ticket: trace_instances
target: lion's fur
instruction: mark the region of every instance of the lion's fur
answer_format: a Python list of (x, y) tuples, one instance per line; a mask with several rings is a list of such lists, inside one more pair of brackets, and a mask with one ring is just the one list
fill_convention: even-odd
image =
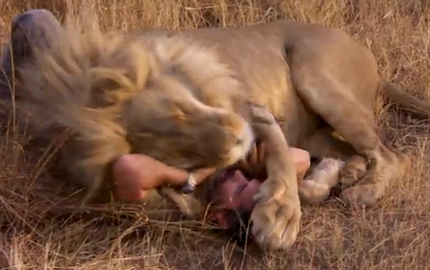
[[(147, 86), (155, 82), (166, 88), (174, 81), (184, 81), (186, 86), (196, 90), (192, 94), (212, 106), (231, 109), (240, 102), (245, 103), (246, 95), (242, 92), (229, 90), (239, 88), (240, 82), (233, 78), (234, 72), (220, 62), (210, 49), (191, 45), (187, 40), (180, 37), (174, 39), (173, 43), (164, 41), (162, 36), (147, 45), (144, 40), (137, 40), (131, 37), (117, 33), (111, 35), (102, 33), (96, 25), (66, 21), (64, 28), (50, 48), (36, 48), (34, 63), (20, 70), (23, 84), (31, 87), (23, 87), (18, 95), (25, 95), (25, 101), (38, 108), (38, 113), (47, 121), (67, 127), (77, 133), (76, 138), (83, 141), (99, 142), (125, 139), (127, 133), (123, 118), (124, 107), (144, 91)], [(141, 107), (150, 107), (154, 105), (149, 94), (147, 99), (138, 99)], [(172, 119), (179, 119), (184, 116), (183, 111), (172, 107)], [(173, 92), (171, 98), (178, 102), (182, 99)], [(105, 159), (100, 156), (100, 161), (93, 159), (97, 163), (105, 163)], [(203, 62), (211, 64), (204, 68), (199, 67)], [(109, 151), (100, 149), (100, 154)], [(142, 132), (139, 139), (147, 135)], [(147, 48), (142, 51), (142, 45)]]
[[(17, 68), (20, 79), (17, 83), (18, 90), (15, 96), (23, 117), (31, 107), (32, 135), (39, 141), (48, 141), (52, 135), (48, 130), (56, 130), (66, 129), (72, 138), (67, 141), (60, 152), (59, 165), (68, 171), (72, 182), (77, 182), (90, 190), (89, 194), (94, 196), (95, 188), (100, 188), (102, 182), (109, 178), (105, 173), (105, 167), (121, 155), (132, 152), (143, 152), (137, 147), (145, 147), (152, 138), (145, 139), (146, 134), (140, 130), (130, 135), (124, 122), (123, 107), (130, 103), (132, 98), (140, 94), (148, 83), (155, 81), (168, 86), (171, 80), (183, 80), (191, 87), (199, 89), (194, 93), (199, 99), (208, 100), (213, 107), (232, 107), (247, 101), (243, 92), (227, 90), (238, 88), (239, 81), (233, 79), (233, 71), (221, 64), (215, 55), (209, 49), (198, 46), (193, 47), (187, 40), (179, 37), (174, 43), (164, 42), (162, 36), (155, 42), (144, 44), (152, 54), (148, 54), (140, 48), (146, 40), (138, 40), (134, 37), (119, 33), (107, 34), (103, 33), (94, 21), (84, 19), (79, 21), (68, 18), (65, 23), (62, 30), (52, 37), (56, 41), (48, 40), (49, 46), (33, 46), (33, 58), (31, 62)], [(153, 106), (154, 100), (141, 98), (136, 106)], [(181, 110), (172, 111), (172, 117), (180, 119), (185, 116)], [(200, 66), (202, 60), (213, 63), (203, 70)], [(231, 164), (231, 159), (225, 163), (215, 164), (221, 167)], [(167, 163), (173, 158), (156, 157)], [(139, 145), (131, 145), (133, 141), (144, 141)], [(153, 147), (160, 150), (162, 144)], [(179, 69), (180, 78), (175, 77)], [(69, 164), (74, 164), (75, 168), (71, 169)], [(243, 109), (244, 117), (248, 116)], [(230, 124), (235, 125), (234, 119)], [(226, 94), (220, 95), (223, 90)]]
[[(44, 119), (44, 127), (67, 128), (75, 140), (66, 142), (65, 151), (60, 152), (61, 157), (60, 162), (65, 166), (77, 166), (68, 173), (79, 172), (76, 176), (77, 181), (89, 188), (98, 187), (99, 184), (88, 183), (89, 179), (99, 179), (103, 176), (93, 174), (104, 172), (97, 170), (90, 171), (84, 168), (103, 167), (122, 154), (130, 152), (131, 148), (125, 138), (126, 131), (116, 121), (121, 112), (121, 104), (127, 101), (135, 95), (138, 90), (144, 86), (148, 68), (144, 54), (123, 53), (118, 50), (121, 37), (113, 36), (108, 40), (95, 25), (89, 35), (82, 31), (84, 27), (88, 29), (89, 25), (77, 23), (75, 28), (66, 23), (64, 31), (59, 32), (56, 36), (55, 46), (47, 47), (33, 47), (35, 57), (33, 63), (23, 68), (19, 69), (23, 85), (31, 85), (31, 91), (24, 91), (25, 87), (18, 86), (17, 102), (30, 102), (34, 118)], [(42, 136), (48, 135), (43, 129), (38, 133)], [(109, 88), (105, 88), (106, 80), (110, 80)], [(129, 51), (133, 51), (134, 47), (130, 46)], [(125, 65), (134, 66), (127, 69)], [(80, 39), (87, 42), (79, 42)]]
[[(382, 81), (378, 75), (376, 62), (369, 50), (354, 42), (342, 31), (320, 25), (279, 21), (268, 24), (230, 29), (201, 29), (176, 32), (159, 30), (132, 34), (118, 33), (105, 34), (90, 18), (89, 24), (70, 20), (65, 22), (64, 30), (50, 47), (37, 48), (34, 63), (20, 70), (23, 82), (19, 90), (20, 101), (37, 108), (35, 116), (72, 131), (71, 147), (61, 152), (70, 164), (83, 164), (78, 168), (69, 169), (90, 189), (106, 178), (105, 171), (118, 156), (131, 152), (144, 153), (172, 165), (186, 169), (201, 167), (221, 167), (231, 165), (247, 152), (254, 135), (246, 130), (253, 123), (255, 136), (269, 143), (267, 166), (269, 179), (261, 186), (261, 203), (254, 208), (253, 219), (258, 242), (269, 244), (273, 247), (288, 247), (294, 242), (299, 226), (300, 213), (294, 169), (287, 153), (287, 144), (308, 150), (312, 157), (332, 156), (347, 161), (342, 173), (343, 182), (354, 183), (365, 176), (365, 180), (346, 190), (344, 198), (353, 199), (367, 205), (373, 204), (384, 195), (390, 181), (398, 175), (397, 154), (381, 142), (374, 119), (372, 104)], [(279, 122), (279, 126), (252, 122), (260, 118), (270, 119), (265, 110), (257, 112), (251, 103), (265, 106)], [(388, 91), (408, 98), (396, 100), (411, 108), (410, 101), (415, 99), (395, 88), (384, 87)], [(337, 140), (330, 134), (337, 131), (346, 141)], [(420, 102), (422, 111), (430, 114), (426, 104)], [(368, 168), (367, 161), (372, 161)]]

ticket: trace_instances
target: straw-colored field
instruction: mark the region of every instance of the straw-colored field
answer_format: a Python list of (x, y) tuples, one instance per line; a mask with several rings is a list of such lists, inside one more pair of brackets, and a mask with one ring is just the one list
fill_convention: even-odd
[[(41, 213), (55, 202), (47, 202), (34, 194), (33, 181), (44, 165), (23, 163), (23, 153), (18, 142), (3, 129), (0, 142), (0, 269), (196, 269), (379, 269), (430, 269), (430, 171), (427, 165), (429, 122), (418, 122), (409, 116), (380, 105), (377, 116), (386, 135), (397, 147), (410, 155), (412, 161), (408, 169), (407, 177), (394, 184), (389, 196), (376, 207), (365, 212), (348, 210), (336, 202), (304, 208), (302, 228), (298, 241), (290, 252), (267, 254), (256, 253), (252, 248), (245, 250), (201, 230), (193, 230), (186, 224), (159, 224), (146, 225), (138, 217), (126, 219), (117, 216), (65, 219), (43, 217)], [(137, 29), (146, 26), (180, 28), (239, 25), (269, 21), (280, 18), (320, 23), (342, 28), (364, 45), (368, 46), (377, 57), (382, 75), (423, 99), (428, 99), (430, 80), (430, 2), (423, 0), (387, 0), (383, 1), (357, 0), (309, 0), (305, 1), (255, 0), (240, 1), (234, 0), (167, 0), (163, 1), (147, 0), (93, 0), (105, 28)], [(0, 35), (2, 47), (7, 41), (9, 24), (12, 16), (29, 8), (47, 8), (60, 17), (65, 11), (65, 3), (61, 0), (0, 0)]]

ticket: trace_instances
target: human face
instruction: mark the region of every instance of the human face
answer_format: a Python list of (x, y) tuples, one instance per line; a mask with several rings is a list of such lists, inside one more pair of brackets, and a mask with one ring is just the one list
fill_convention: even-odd
[(225, 172), (221, 177), (224, 182), (218, 188), (217, 193), (218, 195), (215, 199), (219, 207), (218, 210), (213, 210), (215, 211), (214, 215), (217, 223), (224, 227), (228, 227), (228, 221), (225, 214), (227, 210), (240, 209), (246, 211), (250, 211), (254, 208), (255, 204), (253, 197), (258, 193), (261, 182), (255, 179), (248, 179), (238, 170)]

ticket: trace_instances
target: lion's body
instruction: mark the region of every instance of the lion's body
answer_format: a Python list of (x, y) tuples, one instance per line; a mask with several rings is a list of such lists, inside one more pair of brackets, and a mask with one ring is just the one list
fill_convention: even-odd
[[(37, 115), (49, 123), (72, 131), (71, 148), (62, 151), (62, 156), (67, 163), (80, 166), (68, 170), (74, 173), (75, 179), (90, 188), (100, 188), (101, 181), (107, 181), (107, 169), (116, 158), (130, 152), (143, 153), (174, 166), (190, 170), (201, 167), (223, 167), (232, 165), (245, 156), (255, 138), (267, 144), (267, 179), (260, 188), (259, 200), (253, 212), (253, 232), (258, 242), (275, 248), (291, 246), (297, 236), (301, 214), (294, 168), (288, 153), (288, 144), (308, 150), (313, 157), (331, 156), (344, 159), (346, 163), (341, 173), (343, 183), (358, 184), (343, 191), (344, 198), (352, 199), (366, 205), (371, 205), (384, 195), (389, 182), (399, 174), (396, 153), (381, 143), (374, 118), (373, 105), (379, 85), (383, 85), (388, 94), (407, 107), (418, 104), (423, 115), (429, 115), (428, 106), (380, 80), (375, 60), (370, 51), (356, 43), (340, 30), (319, 25), (279, 21), (267, 24), (231, 29), (200, 29), (177, 32), (158, 30), (123, 35), (118, 33), (107, 35), (92, 25), (92, 18), (89, 25), (70, 21), (49, 48), (40, 48), (36, 51), (34, 64), (20, 71), (23, 83), (18, 90), (19, 102), (37, 107)], [(333, 130), (343, 137), (344, 141), (331, 136)], [(367, 167), (367, 161), (371, 161), (371, 167)]]
[[(348, 96), (356, 105), (363, 106), (373, 120), (372, 108), (376, 97), (379, 80), (376, 62), (370, 51), (356, 43), (340, 30), (320, 25), (299, 23), (287, 21), (279, 21), (272, 23), (246, 27), (221, 29), (216, 28), (188, 30), (176, 33), (175, 37), (182, 36), (191, 43), (213, 49), (221, 63), (229, 65), (236, 72), (239, 80), (244, 83), (243, 91), (245, 91), (252, 102), (265, 105), (280, 123), (289, 145), (306, 148), (308, 137), (320, 128), (327, 126), (327, 120), (323, 119), (307, 101), (307, 95), (313, 95), (320, 102), (326, 106), (335, 105), (341, 110), (343, 101), (334, 99), (342, 93), (342, 99), (346, 92)], [(336, 85), (332, 86), (326, 81), (329, 75)], [(353, 119), (355, 115), (350, 116), (342, 114), (346, 118)], [(210, 104), (211, 100), (203, 100)]]
[[(178, 45), (178, 40), (208, 49), (208, 53), (214, 54), (221, 65), (226, 65), (234, 71), (234, 76), (242, 85), (230, 90), (245, 92), (247, 99), (253, 103), (265, 106), (276, 118), (289, 145), (308, 150), (312, 157), (320, 158), (326, 156), (349, 160), (342, 175), (344, 184), (350, 185), (365, 177), (366, 171), (370, 172), (366, 162), (373, 160), (377, 166), (364, 185), (355, 187), (356, 193), (351, 189), (344, 193), (344, 199), (355, 199), (366, 205), (372, 205), (384, 194), (390, 180), (400, 174), (397, 161), (397, 153), (381, 142), (375, 120), (373, 108), (379, 89), (384, 90), (389, 97), (394, 97), (395, 101), (409, 109), (415, 108), (420, 116), (429, 116), (429, 106), (385, 82), (378, 73), (376, 60), (368, 49), (352, 40), (348, 35), (341, 30), (320, 25), (285, 21), (278, 21), (271, 23), (245, 27), (224, 29), (214, 28), (184, 30), (179, 32), (155, 31), (139, 35), (137, 39), (143, 39), (148, 44), (156, 44), (159, 39)], [(212, 95), (208, 99), (199, 97), (202, 102), (210, 106), (217, 106)], [(344, 140), (332, 136), (333, 131), (339, 133)], [(213, 95), (226, 95), (224, 89)], [(210, 67), (211, 62), (201, 63)]]

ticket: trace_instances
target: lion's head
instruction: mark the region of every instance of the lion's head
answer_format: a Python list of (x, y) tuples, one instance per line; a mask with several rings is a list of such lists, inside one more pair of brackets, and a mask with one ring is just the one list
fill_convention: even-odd
[[(144, 153), (171, 165), (187, 169), (211, 166), (222, 167), (230, 165), (242, 158), (249, 150), (253, 141), (253, 134), (248, 119), (246, 99), (238, 88), (242, 86), (233, 77), (233, 73), (226, 67), (220, 64), (210, 49), (193, 45), (182, 38), (161, 36), (153, 40), (147, 40), (144, 48), (148, 50), (150, 70), (144, 89), (126, 105), (123, 116), (124, 120), (127, 124), (128, 138), (136, 151)], [(234, 111), (240, 111), (240, 115)]]
[(94, 23), (79, 23), (71, 19), (64, 25), (64, 30), (50, 48), (39, 48), (33, 66), (22, 71), (26, 94), (31, 102), (38, 104), (46, 119), (75, 131), (81, 140), (103, 141), (107, 144), (121, 135), (130, 143), (133, 152), (149, 155), (168, 164), (185, 169), (192, 169), (204, 167), (223, 167), (235, 163), (248, 152), (253, 142), (253, 133), (247, 118), (247, 105), (246, 100), (238, 89), (241, 85), (235, 80), (232, 72), (218, 61), (210, 49), (192, 45), (182, 38), (161, 36), (155, 38), (150, 36), (132, 37), (118, 33), (103, 34)]
[(128, 133), (127, 137), (135, 151), (151, 156), (173, 166), (189, 169), (211, 166), (226, 166), (232, 164), (244, 156), (248, 151), (253, 139), (252, 131), (248, 123), (240, 116), (227, 110), (206, 105), (194, 97), (180, 84), (176, 81), (166, 79), (168, 86), (155, 84), (144, 90), (147, 91), (130, 102), (125, 119), (129, 125), (127, 129)]

